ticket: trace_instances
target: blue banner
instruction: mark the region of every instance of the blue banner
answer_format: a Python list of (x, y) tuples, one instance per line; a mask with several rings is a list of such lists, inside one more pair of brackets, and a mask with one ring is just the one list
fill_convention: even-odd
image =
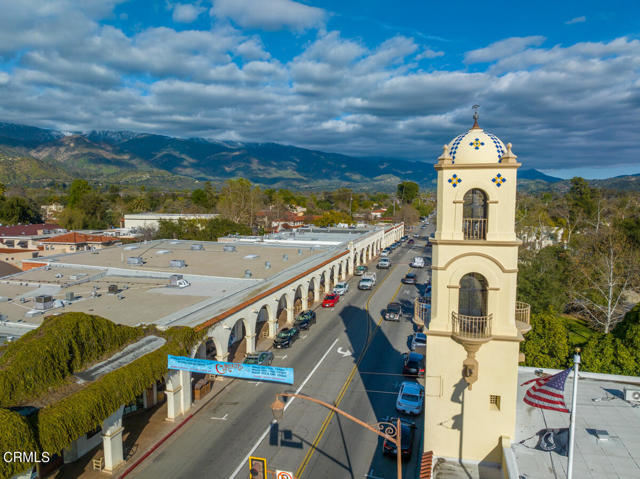
[(293, 384), (294, 380), (294, 369), (251, 364), (232, 363), (168, 355), (168, 368), (193, 372), (260, 381), (270, 381), (288, 384)]

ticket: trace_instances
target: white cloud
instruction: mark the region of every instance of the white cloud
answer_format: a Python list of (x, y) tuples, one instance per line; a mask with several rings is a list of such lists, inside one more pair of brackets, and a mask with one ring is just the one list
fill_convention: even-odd
[(191, 23), (196, 20), (199, 15), (207, 9), (198, 5), (190, 4), (177, 4), (173, 6), (173, 10), (172, 17), (173, 21), (181, 23)]
[(530, 46), (539, 46), (545, 41), (545, 37), (541, 36), (530, 36), (526, 37), (512, 37), (493, 43), (486, 47), (470, 51), (465, 54), (464, 61), (469, 64), (474, 63), (478, 63), (491, 62), (512, 55), (525, 49)]
[(425, 48), (421, 53), (416, 56), (416, 60), (427, 59), (431, 59), (439, 57), (444, 56), (444, 52), (442, 51), (436, 51), (429, 48)]
[(7, 84), (9, 82), (10, 78), (9, 74), (8, 74), (5, 72), (0, 72), (0, 86), (3, 85)]
[(290, 0), (214, 0), (210, 15), (220, 18), (227, 18), (232, 20), (240, 26), (248, 28), (260, 28), (266, 30), (280, 30), (286, 28), (299, 31), (323, 26), (326, 20), (326, 13), (323, 9), (312, 7)]
[(569, 25), (571, 24), (582, 23), (586, 22), (586, 16), (577, 16), (579, 17), (572, 18), (572, 19), (565, 22), (565, 24)]

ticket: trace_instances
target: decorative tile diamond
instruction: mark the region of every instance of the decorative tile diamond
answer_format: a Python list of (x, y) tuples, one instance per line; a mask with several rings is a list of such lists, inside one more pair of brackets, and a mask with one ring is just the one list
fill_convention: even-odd
[(475, 138), (474, 141), (470, 142), (469, 145), (474, 147), (474, 149), (479, 150), (480, 146), (484, 146), (486, 144), (477, 138)]
[(452, 177), (447, 181), (455, 188), (462, 180), (455, 174), (453, 174)]
[(497, 187), (499, 187), (508, 180), (499, 173), (493, 178), (492, 177), (492, 182), (496, 184)]

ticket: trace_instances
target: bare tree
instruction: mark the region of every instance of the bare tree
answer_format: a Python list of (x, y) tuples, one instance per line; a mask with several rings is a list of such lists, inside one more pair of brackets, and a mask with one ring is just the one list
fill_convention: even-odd
[(623, 301), (627, 293), (638, 288), (638, 275), (640, 262), (640, 253), (629, 244), (621, 235), (611, 228), (604, 224), (600, 226), (598, 235), (593, 234), (582, 238), (583, 240), (573, 252), (573, 262), (575, 269), (574, 281), (572, 287), (572, 302), (593, 325), (605, 333), (609, 333), (613, 328), (624, 316), (631, 307)]

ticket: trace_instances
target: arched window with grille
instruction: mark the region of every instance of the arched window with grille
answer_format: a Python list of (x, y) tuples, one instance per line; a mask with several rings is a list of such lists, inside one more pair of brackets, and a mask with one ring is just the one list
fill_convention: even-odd
[(488, 203), (486, 193), (480, 189), (473, 188), (465, 193), (463, 201), (463, 231), (464, 239), (478, 239), (482, 240), (486, 239), (488, 212)]
[(458, 312), (460, 315), (471, 316), (487, 316), (487, 296), (488, 288), (486, 279), (480, 273), (467, 273), (460, 281)]

